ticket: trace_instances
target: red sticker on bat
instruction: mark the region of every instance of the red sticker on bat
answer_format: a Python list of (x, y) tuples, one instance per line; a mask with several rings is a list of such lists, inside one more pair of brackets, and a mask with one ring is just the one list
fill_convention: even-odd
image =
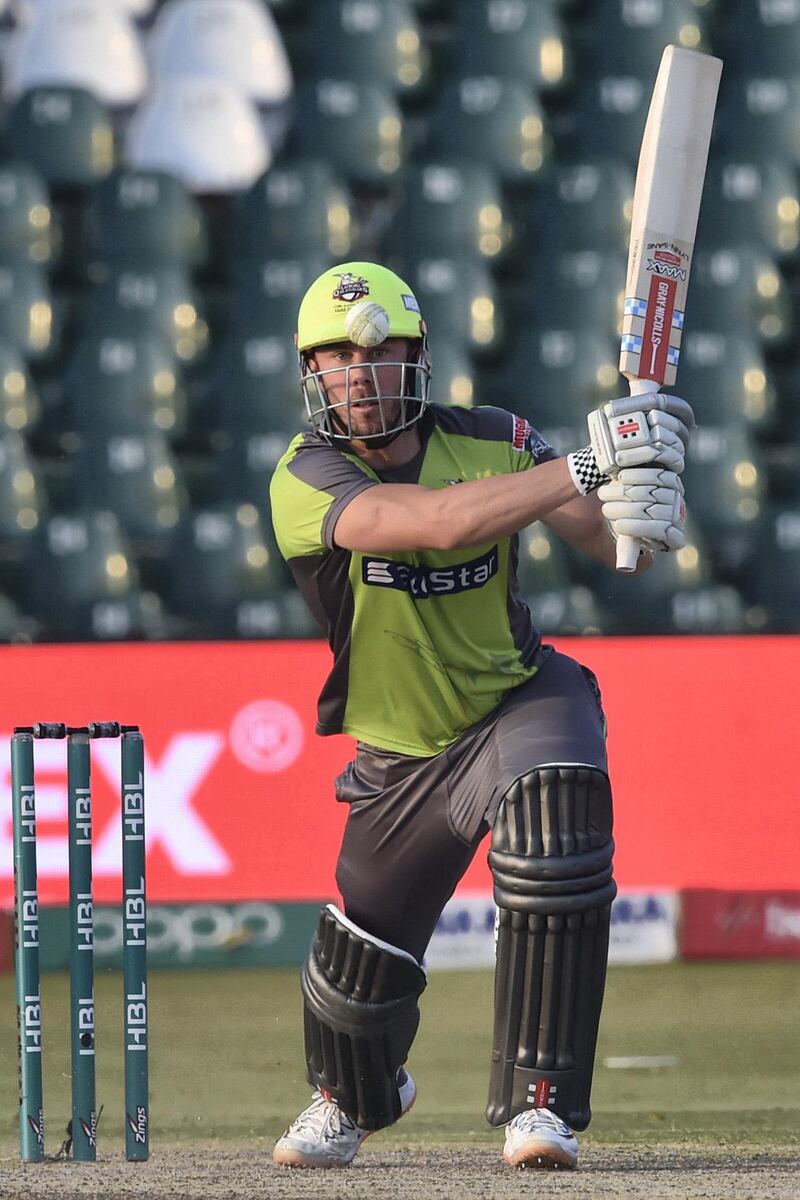
[(643, 334), (639, 370), (639, 377), (656, 381), (660, 383), (664, 381), (666, 374), (670, 336), (676, 297), (677, 280), (656, 275), (651, 277)]

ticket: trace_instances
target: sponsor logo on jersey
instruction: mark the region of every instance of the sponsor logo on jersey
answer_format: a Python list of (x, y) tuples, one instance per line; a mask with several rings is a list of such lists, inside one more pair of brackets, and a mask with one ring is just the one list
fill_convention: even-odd
[(498, 571), (499, 561), (498, 548), (495, 546), (485, 554), (468, 562), (439, 567), (417, 566), (389, 559), (364, 556), (362, 560), (362, 581), (369, 586), (385, 587), (407, 592), (415, 599), (424, 599), (434, 596), (459, 593), (483, 587)]
[(512, 445), (515, 450), (522, 451), (526, 448), (526, 444), (532, 430), (529, 422), (525, 419), (515, 415), (513, 419)]
[(333, 291), (332, 298), (336, 300), (342, 300), (348, 303), (361, 299), (369, 294), (369, 284), (365, 278), (354, 276), (351, 272), (339, 273), (340, 282)]

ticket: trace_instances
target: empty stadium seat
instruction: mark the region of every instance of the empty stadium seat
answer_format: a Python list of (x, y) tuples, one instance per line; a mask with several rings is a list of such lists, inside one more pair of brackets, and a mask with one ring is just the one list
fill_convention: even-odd
[(686, 527), (687, 545), (676, 553), (658, 553), (650, 570), (634, 577), (596, 565), (592, 570), (592, 589), (606, 616), (606, 632), (613, 634), (652, 634), (662, 632), (743, 632), (745, 627), (744, 603), (735, 588), (719, 584), (714, 575), (713, 565), (702, 523), (689, 516)]
[(768, 368), (761, 348), (755, 338), (741, 330), (719, 331), (692, 328), (692, 311), (690, 307), (690, 323), (682, 339), (677, 391), (695, 404), (703, 422), (713, 426), (742, 425), (759, 434), (770, 431), (776, 419), (777, 399), (775, 380)]
[(156, 431), (174, 439), (180, 436), (186, 429), (186, 399), (174, 353), (161, 336), (143, 333), (136, 336), (122, 337), (90, 335), (76, 344), (64, 371), (60, 424), (62, 431), (70, 437), (95, 439), (107, 435), (140, 435)]
[(233, 503), (204, 509), (187, 515), (175, 532), (171, 554), (172, 572), (167, 598), (171, 610), (187, 621), (194, 636), (267, 637), (285, 634), (283, 597), (287, 587), (287, 580), (280, 556), (263, 519), (253, 504)]
[(757, 549), (766, 481), (757, 446), (743, 427), (730, 424), (723, 426), (700, 425), (693, 432), (684, 474), (688, 510), (702, 531), (716, 576), (722, 581), (740, 583), (746, 575)]
[(26, 539), (39, 526), (47, 508), (47, 498), (35, 459), (30, 455), (25, 440), (19, 433), (7, 432), (0, 435), (0, 538), (13, 541)]
[(397, 175), (405, 159), (404, 122), (397, 102), (388, 88), (371, 83), (361, 83), (351, 78), (324, 77), (306, 82), (297, 88), (294, 122), (290, 134), (294, 152), (307, 158), (323, 154), (350, 184), (383, 190)]
[(560, 94), (571, 82), (573, 68), (570, 51), (556, 4), (549, 0), (514, 0), (510, 3), (499, 4), (492, 0), (467, 0), (461, 5), (449, 46), (450, 67), (462, 73), (496, 75), (520, 80), (543, 95)]
[(529, 276), (517, 289), (516, 320), (520, 330), (563, 327), (605, 335), (616, 340), (619, 334), (625, 296), (625, 261), (622, 256), (593, 248), (569, 250), (558, 244), (554, 246), (545, 239), (541, 250), (529, 258)]
[(236, 220), (236, 258), (245, 264), (255, 259), (288, 256), (316, 250), (343, 261), (349, 257), (355, 232), (352, 199), (334, 167), (322, 158), (291, 159), (276, 164), (240, 198)]
[(41, 407), (36, 388), (31, 379), (20, 348), (5, 340), (0, 340), (0, 436), (4, 433), (19, 433), (28, 436), (35, 431), (41, 415)]
[(384, 235), (385, 249), (390, 253), (398, 246), (406, 247), (411, 254), (470, 253), (490, 261), (500, 259), (512, 240), (507, 209), (495, 174), (484, 163), (464, 161), (460, 163), (432, 162), (411, 165), (404, 171), (401, 183), (401, 198)]
[(296, 321), (299, 304), (310, 283), (332, 265), (329, 253), (312, 250), (290, 255), (283, 254), (237, 263), (239, 274), (233, 293), (233, 303), (230, 321), (231, 329), (241, 324), (249, 331), (255, 325), (265, 334), (292, 338), (296, 329)]
[(727, 333), (734, 330), (756, 337), (765, 350), (780, 350), (790, 345), (794, 332), (794, 322), (792, 300), (787, 283), (774, 260), (753, 244), (730, 244), (707, 249), (701, 244), (694, 257), (687, 309), (693, 329), (712, 330)]
[(179, 465), (163, 434), (149, 433), (144, 435), (116, 434), (85, 439), (73, 462), (73, 491), (75, 508), (107, 508), (114, 512), (125, 532), (134, 542), (138, 557), (150, 559), (157, 569), (167, 553), (172, 532), (189, 506), (189, 499)]
[(157, 636), (162, 629), (158, 599), (141, 592), (136, 567), (117, 518), (109, 511), (100, 511), (52, 515), (42, 526), (33, 542), (27, 561), (27, 594), (32, 612), (42, 623), (44, 636), (51, 638), (122, 640), (133, 637)]
[(190, 272), (205, 264), (208, 248), (202, 210), (177, 177), (162, 171), (142, 171), (124, 167), (116, 170), (93, 190), (86, 215), (89, 269), (97, 263), (138, 268), (174, 265)]
[(58, 347), (60, 328), (59, 314), (47, 276), (42, 268), (31, 263), (19, 262), (13, 265), (0, 265), (0, 337), (16, 347), (30, 364), (39, 363), (49, 359)]
[(286, 449), (292, 437), (300, 431), (301, 419), (287, 429), (269, 428), (258, 431), (239, 431), (216, 452), (217, 483), (215, 493), (219, 499), (239, 502), (246, 501), (254, 505), (262, 516), (267, 511), (269, 482), (278, 461)]
[(633, 171), (636, 166), (652, 90), (653, 78), (635, 73), (635, 62), (629, 62), (617, 73), (611, 72), (603, 59), (602, 69), (580, 73), (574, 95), (561, 123), (560, 142), (563, 152), (576, 159), (588, 160), (602, 148), (602, 153), (619, 159)]
[(198, 193), (234, 193), (248, 189), (272, 162), (272, 153), (252, 100), (226, 79), (190, 76), (161, 81), (141, 104), (131, 119), (125, 140), (124, 159), (127, 164), (142, 170), (164, 171), (178, 176), (191, 191)]
[(492, 168), (504, 184), (526, 184), (536, 179), (549, 158), (550, 141), (541, 104), (533, 91), (521, 82), (487, 74), (466, 76), (455, 79), (439, 92), (429, 117), (427, 140), (420, 153), (424, 159), (478, 160)]
[(800, 79), (796, 74), (781, 76), (762, 70), (755, 59), (748, 72), (730, 76), (724, 70), (716, 113), (714, 140), (715, 153), (736, 159), (757, 161), (765, 157), (776, 161), (785, 160), (797, 167), (800, 163)]
[(12, 262), (22, 259), (47, 268), (53, 264), (59, 254), (60, 232), (43, 179), (29, 163), (21, 161), (0, 164), (0, 262)]
[(158, 80), (170, 80), (195, 76), (222, 80), (238, 88), (258, 105), (278, 105), (288, 101), (293, 89), (292, 72), (278, 27), (268, 7), (257, 0), (167, 0), (159, 9), (148, 38), (148, 53), (154, 74)]
[(86, 335), (124, 338), (145, 334), (158, 333), (168, 341), (181, 361), (187, 363), (194, 361), (205, 350), (208, 337), (207, 324), (199, 308), (200, 298), (184, 271), (168, 268), (125, 268), (112, 272), (107, 280), (90, 291), (81, 319), (81, 332)]
[(3, 93), (6, 100), (12, 100), (28, 89), (41, 86), (66, 86), (84, 88), (110, 107), (134, 106), (144, 94), (147, 81), (147, 70), (138, 37), (122, 7), (107, 0), (58, 0), (57, 3), (38, 3), (31, 9), (31, 20), (20, 22), (12, 33), (4, 52)]
[[(137, 21), (146, 19), (159, 0), (111, 0), (111, 5), (132, 19)], [(42, 8), (46, 5), (52, 5), (60, 3), (71, 3), (73, 0), (14, 0), (13, 7), (18, 19), (29, 21), (35, 18), (37, 10)]]
[(772, 505), (766, 510), (761, 527), (761, 537), (749, 582), (753, 600), (764, 608), (770, 629), (781, 632), (796, 632), (798, 623), (797, 616), (800, 606), (800, 508)]
[(602, 47), (602, 69), (610, 73), (635, 71), (647, 83), (648, 93), (655, 78), (663, 50), (670, 43), (692, 50), (708, 50), (703, 5), (689, 0), (595, 0), (586, 7), (585, 18), (575, 23), (572, 42), (575, 49), (577, 72), (582, 75), (597, 72), (598, 47)]
[(476, 369), (467, 351), (449, 340), (442, 339), (435, 344), (435, 361), (431, 376), (430, 391), (431, 402), (466, 407), (485, 402), (476, 389)]
[(52, 190), (89, 187), (109, 174), (115, 164), (116, 149), (114, 132), (107, 108), (92, 93), (80, 88), (40, 86), (27, 90), (14, 102), (4, 119), (2, 142), (4, 157), (30, 161)]
[(300, 391), (297, 355), (289, 335), (264, 334), (259, 328), (241, 326), (230, 331), (219, 348), (209, 373), (208, 392), (203, 422), (206, 428), (218, 437), (278, 433), (284, 446), (289, 436), (306, 426)]
[(705, 247), (754, 242), (778, 262), (795, 259), (800, 245), (800, 193), (795, 171), (786, 160), (727, 158), (709, 164), (706, 177), (696, 243)]
[(621, 160), (597, 156), (569, 162), (554, 163), (552, 169), (531, 196), (526, 198), (524, 213), (529, 243), (534, 250), (562, 248), (566, 251), (595, 250), (608, 254), (613, 251), (626, 256), (630, 227), (630, 212), (633, 198), (634, 176), (629, 166)]
[(751, 72), (755, 63), (761, 73), (790, 77), (796, 74), (800, 53), (800, 8), (790, 0), (726, 0), (715, 36), (715, 48), (725, 63), (725, 71), (732, 75)]
[(575, 635), (598, 634), (604, 631), (606, 619), (591, 590), (577, 580), (574, 570), (574, 552), (544, 524), (537, 523), (520, 533), (518, 571), (520, 589), (531, 610), (535, 624), (546, 635)]
[(451, 340), (456, 347), (479, 356), (489, 357), (499, 349), (503, 334), (503, 316), (500, 305), (498, 287), (484, 263), (457, 254), (439, 255), (429, 257), (405, 255), (396, 265), (399, 274), (410, 283), (417, 298), (434, 346), (443, 339)]
[(362, 82), (373, 82), (392, 91), (399, 97), (413, 97), (425, 88), (429, 66), (428, 50), (422, 39), (415, 14), (407, 0), (328, 0), (312, 8), (302, 41), (303, 72), (313, 77), (325, 75)]
[(626, 387), (617, 370), (618, 350), (614, 341), (589, 330), (577, 330), (570, 325), (550, 326), (545, 324), (531, 336), (518, 338), (509, 349), (503, 364), (502, 385), (508, 408), (526, 417), (551, 440), (561, 453), (586, 443), (586, 414), (605, 401), (625, 394)]

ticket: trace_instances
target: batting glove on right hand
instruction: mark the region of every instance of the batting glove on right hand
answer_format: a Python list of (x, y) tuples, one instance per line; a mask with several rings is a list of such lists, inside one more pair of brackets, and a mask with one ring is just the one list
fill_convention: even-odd
[(647, 548), (662, 551), (680, 550), (686, 543), (684, 528), (686, 515), (683, 483), (675, 472), (651, 468), (628, 468), (620, 471), (616, 477), (599, 488), (598, 496), (602, 503), (602, 511), (615, 538), (624, 535), (636, 538)]
[(647, 393), (611, 401), (589, 413), (588, 422), (591, 444), (601, 474), (614, 476), (620, 469), (651, 465), (657, 465), (677, 474), (683, 472), (690, 428), (694, 425), (693, 411), (687, 402), (678, 397), (660, 393)]

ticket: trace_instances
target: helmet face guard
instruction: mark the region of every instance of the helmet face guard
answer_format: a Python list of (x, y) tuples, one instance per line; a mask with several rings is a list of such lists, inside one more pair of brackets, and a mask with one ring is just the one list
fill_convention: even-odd
[[(331, 268), (312, 283), (302, 301), (298, 317), (297, 345), (302, 389), (307, 418), (315, 429), (330, 439), (345, 443), (356, 439), (377, 448), (386, 444), (421, 418), (429, 402), (430, 362), (426, 332), (415, 296), (408, 285), (393, 272), (377, 263), (353, 262)], [(335, 344), (377, 345), (384, 340), (402, 338), (412, 342), (408, 361), (380, 361), (317, 369), (313, 361), (316, 351)], [(351, 396), (351, 380), (357, 371), (363, 381), (365, 372), (371, 376), (371, 392), (368, 399), (378, 404), (381, 429), (363, 435), (354, 428), (352, 406), (365, 400), (364, 396)], [(386, 332), (365, 342), (351, 340), (350, 313), (365, 300), (378, 311)]]
[[(301, 383), (307, 418), (315, 429), (335, 441), (348, 442), (355, 439), (371, 445), (388, 444), (385, 440), (415, 424), (424, 413), (429, 401), (430, 367), (427, 352), (427, 340), (424, 336), (419, 345), (419, 361), (381, 361), (377, 363), (356, 364), (319, 370), (313, 369), (306, 354), (300, 353)], [(377, 402), (382, 428), (374, 433), (357, 433), (353, 428), (351, 405), (364, 402), (365, 396), (351, 397), (351, 376), (355, 373), (362, 377), (367, 373), (371, 376), (372, 392), (368, 399)], [(399, 384), (396, 391), (387, 392), (381, 382), (390, 370), (395, 378), (399, 371)], [(342, 398), (334, 400), (329, 396), (329, 385), (333, 382)]]

